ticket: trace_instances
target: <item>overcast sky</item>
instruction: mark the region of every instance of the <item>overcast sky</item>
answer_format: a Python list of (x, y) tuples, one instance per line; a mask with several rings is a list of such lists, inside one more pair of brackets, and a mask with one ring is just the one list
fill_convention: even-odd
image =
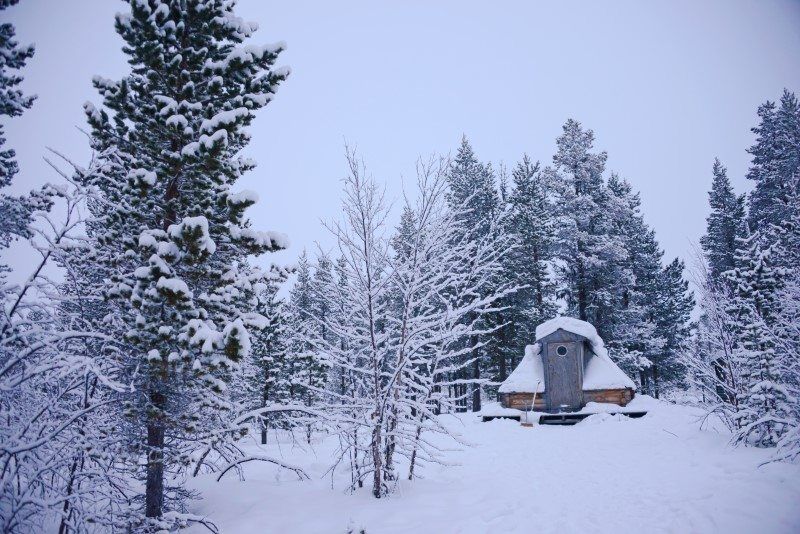
[[(641, 191), (645, 215), (669, 256), (687, 257), (703, 230), (713, 157), (720, 156), (739, 192), (749, 188), (744, 177), (758, 104), (779, 98), (784, 87), (800, 92), (800, 1), (473, 2), (469, 1), (324, 2), (240, 0), (238, 14), (261, 25), (254, 42), (286, 41), (289, 47), (278, 62), (292, 67), (292, 74), (250, 129), (253, 139), (247, 151), (260, 165), (240, 185), (260, 192), (261, 202), (251, 210), (256, 227), (288, 232), (293, 247), (277, 259), (291, 262), (302, 249), (332, 246), (319, 221), (338, 215), (340, 180), (344, 173), (343, 141), (355, 145), (375, 176), (387, 182), (390, 197), (400, 195), (403, 176), (410, 185), (417, 156), (453, 152), (465, 133), (481, 160), (513, 165), (524, 153), (549, 164), (564, 120), (574, 117), (596, 133), (596, 147), (609, 152), (609, 169), (619, 172)], [(127, 7), (116, 0), (23, 0), (2, 14), (16, 24), (20, 42), (35, 42), (37, 51), (25, 71), (24, 89), (40, 95), (32, 110), (6, 124), (9, 144), (17, 150), (21, 171), (15, 188), (24, 190), (58, 178), (41, 160), (48, 145), (84, 163), (89, 158), (81, 106), (86, 100), (99, 101), (89, 82), (94, 74), (116, 79), (128, 71), (113, 25), (113, 14)]]

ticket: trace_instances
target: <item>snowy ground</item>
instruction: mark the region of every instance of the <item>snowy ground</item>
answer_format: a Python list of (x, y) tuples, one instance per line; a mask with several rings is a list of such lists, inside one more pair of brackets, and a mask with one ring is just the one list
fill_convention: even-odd
[(574, 427), (521, 427), (518, 423), (502, 419), (483, 424), (471, 416), (448, 419), (474, 446), (452, 454), (456, 467), (428, 467), (424, 479), (402, 484), (392, 497), (376, 501), (365, 490), (352, 496), (342, 491), (345, 479), (320, 478), (329, 465), (333, 441), (323, 440), (306, 452), (286, 444), (268, 447), (269, 453), (304, 466), (317, 479), (299, 483), (292, 474), (262, 463), (248, 464), (244, 483), (231, 472), (218, 484), (210, 476), (196, 482), (203, 495), (194, 512), (209, 515), (226, 533), (345, 533), (349, 525), (373, 534), (396, 533), (622, 532), (627, 531), (653, 532), (800, 533), (800, 466), (782, 464), (758, 465), (766, 459), (766, 451), (727, 447), (727, 435), (711, 430), (699, 430), (694, 410), (639, 397), (634, 402), (650, 411), (645, 418), (633, 420), (601, 414), (589, 418)]

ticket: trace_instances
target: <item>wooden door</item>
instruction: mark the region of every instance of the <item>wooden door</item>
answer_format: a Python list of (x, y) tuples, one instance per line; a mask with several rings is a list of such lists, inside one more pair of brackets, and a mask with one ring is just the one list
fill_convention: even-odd
[(548, 400), (548, 411), (554, 412), (563, 411), (578, 411), (582, 406), (582, 361), (583, 357), (580, 343), (574, 342), (552, 342), (547, 344), (547, 354), (546, 389)]

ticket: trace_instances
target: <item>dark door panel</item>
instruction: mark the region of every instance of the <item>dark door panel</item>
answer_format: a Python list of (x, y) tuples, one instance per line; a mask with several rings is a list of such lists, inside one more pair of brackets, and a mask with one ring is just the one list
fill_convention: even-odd
[(548, 394), (548, 411), (575, 411), (580, 409), (582, 405), (582, 353), (580, 344), (576, 342), (552, 342), (547, 344), (546, 365), (545, 377), (546, 381), (546, 390)]

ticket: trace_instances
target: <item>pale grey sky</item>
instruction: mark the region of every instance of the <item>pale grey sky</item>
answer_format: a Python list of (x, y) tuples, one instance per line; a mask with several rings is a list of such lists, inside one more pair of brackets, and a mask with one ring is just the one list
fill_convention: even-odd
[[(318, 221), (338, 215), (340, 179), (345, 171), (343, 140), (357, 146), (375, 176), (387, 182), (390, 196), (399, 196), (403, 175), (409, 184), (418, 155), (453, 152), (466, 133), (481, 160), (513, 165), (524, 152), (549, 164), (562, 123), (572, 116), (596, 132), (596, 147), (609, 152), (609, 165), (641, 191), (645, 215), (669, 256), (690, 256), (690, 243), (702, 234), (714, 156), (721, 158), (739, 192), (749, 187), (744, 178), (758, 104), (779, 98), (784, 87), (800, 92), (800, 1), (684, 1), (490, 2), (482, 1), (326, 2), (239, 0), (239, 15), (261, 24), (255, 42), (287, 41), (288, 48), (279, 61), (294, 71), (251, 128), (253, 140), (247, 152), (260, 164), (240, 185), (260, 192), (261, 202), (251, 210), (256, 227), (288, 232), (293, 247), (277, 259), (291, 262), (303, 247), (313, 249), (315, 240), (330, 247), (330, 241)], [(17, 150), (22, 171), (17, 179), (17, 190), (58, 179), (41, 160), (48, 145), (82, 162), (89, 158), (86, 139), (76, 128), (85, 125), (81, 106), (85, 100), (99, 101), (89, 82), (94, 74), (117, 79), (128, 70), (113, 28), (113, 14), (127, 7), (115, 0), (24, 0), (3, 14), (16, 24), (20, 42), (35, 42), (38, 51), (25, 72), (25, 89), (40, 95), (33, 108), (22, 117), (7, 122), (8, 143)]]

